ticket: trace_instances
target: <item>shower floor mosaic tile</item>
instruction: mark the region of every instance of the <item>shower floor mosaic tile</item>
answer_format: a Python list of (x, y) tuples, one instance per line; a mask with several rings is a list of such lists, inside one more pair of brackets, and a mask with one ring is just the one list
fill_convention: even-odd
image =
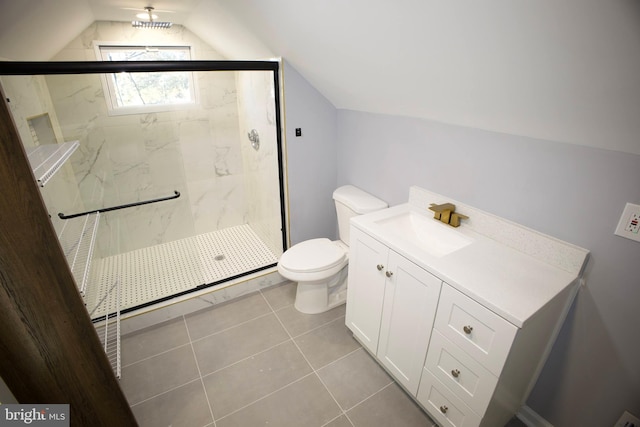
[[(353, 338), (345, 325), (345, 305), (318, 315), (307, 315), (297, 312), (293, 306), (296, 284), (287, 282), (123, 336), (123, 362), (121, 386), (141, 427), (162, 425), (204, 427), (257, 426), (299, 427), (420, 426), (432, 427), (436, 424), (404, 392)], [(515, 419), (507, 426), (518, 427), (525, 426)]]
[(120, 309), (130, 308), (152, 301), (187, 291), (201, 285), (218, 281), (277, 262), (277, 257), (259, 238), (249, 225), (245, 224), (137, 250), (101, 259), (94, 260), (92, 267), (93, 279), (87, 289), (86, 301), (88, 310), (93, 319), (114, 311), (114, 307), (103, 298), (116, 283), (120, 283), (121, 293)]

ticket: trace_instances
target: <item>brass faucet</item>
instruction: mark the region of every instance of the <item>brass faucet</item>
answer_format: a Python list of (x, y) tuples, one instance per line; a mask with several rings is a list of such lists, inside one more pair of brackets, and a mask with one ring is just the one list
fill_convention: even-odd
[(468, 219), (468, 216), (455, 212), (455, 205), (450, 203), (446, 203), (438, 205), (431, 203), (429, 209), (435, 212), (434, 218), (446, 224), (450, 225), (454, 227), (460, 227), (460, 219)]

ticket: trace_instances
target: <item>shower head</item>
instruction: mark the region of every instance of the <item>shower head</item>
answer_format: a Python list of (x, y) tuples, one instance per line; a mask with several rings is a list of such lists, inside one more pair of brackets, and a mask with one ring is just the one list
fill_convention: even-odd
[(147, 21), (132, 21), (132, 27), (137, 28), (153, 28), (155, 29), (160, 28), (164, 29), (165, 28), (169, 28), (172, 26), (172, 22)]
[(144, 8), (148, 15), (148, 20), (142, 21), (137, 21), (139, 20), (132, 21), (132, 27), (137, 28), (148, 28), (159, 29), (157, 28), (164, 29), (172, 27), (172, 22), (167, 22), (155, 21), (153, 20), (155, 15), (152, 15), (153, 7), (148, 6)]

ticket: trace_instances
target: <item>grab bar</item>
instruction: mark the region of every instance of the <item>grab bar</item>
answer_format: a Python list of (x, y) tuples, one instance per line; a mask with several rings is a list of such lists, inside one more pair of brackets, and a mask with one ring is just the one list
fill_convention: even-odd
[(132, 207), (163, 201), (180, 198), (180, 193), (175, 189), (174, 195), (161, 198), (126, 204), (106, 208), (102, 208), (94, 210), (79, 213), (68, 215), (62, 213), (58, 213), (59, 218), (64, 219), (69, 219), (98, 212), (105, 212), (117, 210)]

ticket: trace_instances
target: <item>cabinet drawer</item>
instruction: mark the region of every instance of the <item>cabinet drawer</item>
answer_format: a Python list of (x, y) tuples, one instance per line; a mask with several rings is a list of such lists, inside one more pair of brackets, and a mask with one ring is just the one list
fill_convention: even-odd
[(437, 380), (427, 369), (423, 369), (421, 380), (417, 396), (418, 400), (429, 413), (431, 417), (435, 419), (440, 426), (449, 427), (478, 427), (482, 419), (460, 399)]
[(495, 375), (499, 376), (517, 331), (516, 327), (502, 318), (465, 295), (447, 285), (443, 285), (435, 323), (435, 328), (444, 336), (481, 363)]
[(497, 377), (485, 368), (481, 364), (448, 340), (435, 330), (432, 335), (425, 366), (436, 378), (455, 394), (478, 415), (483, 415), (492, 396), (497, 383)]

